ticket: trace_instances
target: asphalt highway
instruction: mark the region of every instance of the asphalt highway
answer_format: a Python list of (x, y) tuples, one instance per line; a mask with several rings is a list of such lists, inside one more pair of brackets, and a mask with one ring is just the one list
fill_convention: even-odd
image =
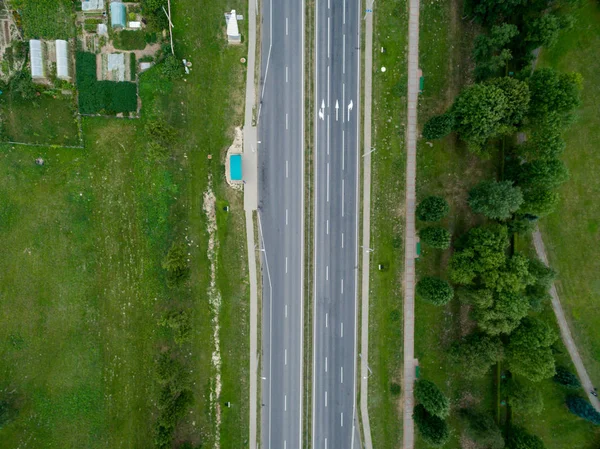
[(316, 4), (315, 135), (315, 252), (313, 404), (313, 449), (351, 449), (358, 446), (356, 404), (356, 365), (357, 273), (358, 254), (357, 241), (358, 215), (358, 198), (359, 130), (360, 4), (358, 0), (317, 0)]
[(301, 449), (302, 443), (303, 326), (304, 194), (304, 2), (300, 0), (266, 0), (262, 5), (261, 81), (259, 87), (260, 102), (258, 116), (259, 218), (262, 246), (263, 314), (262, 327), (262, 366), (261, 448), (284, 449)]

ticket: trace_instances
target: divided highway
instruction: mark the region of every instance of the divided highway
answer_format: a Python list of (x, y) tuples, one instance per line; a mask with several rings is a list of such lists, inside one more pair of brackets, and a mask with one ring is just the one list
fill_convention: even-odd
[(300, 449), (302, 445), (303, 347), (303, 320), (304, 194), (304, 3), (300, 0), (267, 0), (262, 3), (262, 31), (260, 101), (258, 119), (259, 213), (259, 228), (263, 245), (262, 250), (263, 319), (262, 324), (262, 366), (261, 449)]
[(357, 248), (358, 204), (359, 125), (360, 7), (359, 0), (316, 0), (315, 137), (315, 218), (314, 305), (313, 428), (313, 449), (351, 449), (359, 446), (356, 409), (356, 361), (357, 277), (358, 252)]

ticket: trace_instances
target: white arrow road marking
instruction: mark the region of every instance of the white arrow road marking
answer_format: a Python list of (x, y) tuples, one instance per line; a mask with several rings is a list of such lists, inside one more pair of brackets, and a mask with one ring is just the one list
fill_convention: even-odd
[(336, 121), (338, 121), (339, 105), (339, 103), (337, 99), (336, 101), (335, 107), (336, 113)]
[(348, 120), (349, 122), (350, 115), (350, 111), (352, 111), (353, 107), (353, 102), (351, 99), (350, 103), (349, 103), (347, 108), (348, 112)]
[(324, 115), (325, 103), (323, 98), (322, 102), (321, 107), (318, 112), (319, 118), (322, 120), (324, 120)]

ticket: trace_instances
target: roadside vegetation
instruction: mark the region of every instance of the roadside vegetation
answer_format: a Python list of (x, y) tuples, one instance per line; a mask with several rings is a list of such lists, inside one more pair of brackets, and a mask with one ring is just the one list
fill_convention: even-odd
[[(163, 61), (140, 76), (140, 94), (143, 101), (142, 117), (138, 121), (92, 117), (83, 120), (85, 150), (4, 145), (0, 165), (5, 175), (0, 183), (1, 207), (0, 243), (5, 254), (0, 279), (0, 290), (5, 298), (0, 316), (0, 434), (4, 445), (15, 448), (39, 440), (48, 448), (185, 447), (243, 447), (248, 435), (248, 353), (247, 292), (242, 195), (225, 186), (223, 155), (242, 116), (244, 67), (239, 63), (246, 47), (228, 47), (224, 39), (222, 10), (218, 4), (199, 5), (191, 0), (180, 0), (173, 12), (180, 33), (174, 36), (178, 56), (194, 60), (193, 72), (185, 76), (182, 67)], [(239, 2), (233, 6), (243, 14), (244, 5)], [(37, 157), (44, 159), (43, 166), (34, 164)]]
[[(550, 216), (558, 200), (558, 187), (569, 178), (561, 158), (564, 145), (562, 138), (580, 101), (581, 77), (572, 70), (561, 72), (537, 70), (530, 76), (531, 52), (541, 45), (552, 45), (572, 22), (569, 4), (562, 9), (536, 10), (540, 5), (531, 5), (522, 10), (497, 10), (494, 1), (466, 4), (467, 15), (474, 21), (460, 20), (463, 4), (426, 3), (422, 12), (421, 63), (425, 78), (419, 113), (424, 138), (419, 142), (417, 186), (420, 201), (432, 195), (448, 200), (449, 215), (438, 214), (433, 220), (423, 215), (418, 228), (427, 235), (417, 269), (423, 293), (417, 297), (415, 343), (422, 381), (433, 381), (451, 401), (447, 424), (452, 430), (446, 433), (444, 417), (436, 417), (418, 397), (414, 415), (419, 437), (417, 447), (518, 447), (588, 447), (599, 432), (592, 427), (595, 419), (581, 390), (577, 393), (582, 399), (569, 398), (569, 390), (553, 380), (558, 364), (562, 373), (573, 373), (569, 358), (559, 338), (547, 291), (556, 274), (535, 259), (527, 236), (540, 216)], [(453, 234), (450, 252), (442, 245), (427, 245), (432, 227)], [(524, 132), (530, 139), (520, 146), (515, 133)], [(555, 25), (534, 29), (528, 24), (538, 21)], [(424, 410), (433, 416), (428, 422)], [(518, 30), (522, 40), (514, 40)]]
[[(369, 337), (369, 366), (372, 371), (369, 381), (369, 414), (374, 447), (401, 447), (402, 435), (401, 387), (402, 381), (402, 313), (404, 254), (404, 225), (402, 200), (404, 193), (404, 177), (405, 167), (404, 138), (406, 107), (406, 52), (408, 11), (406, 2), (383, 2), (375, 8), (374, 24), (373, 79), (373, 145), (376, 149), (372, 156), (371, 239), (373, 252), (371, 256)], [(387, 71), (383, 74), (380, 67), (386, 67)]]

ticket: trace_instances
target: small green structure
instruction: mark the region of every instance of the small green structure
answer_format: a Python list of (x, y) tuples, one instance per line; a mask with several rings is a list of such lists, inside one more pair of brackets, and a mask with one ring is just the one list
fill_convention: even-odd
[(421, 254), (421, 244), (420, 240), (417, 240), (416, 245), (416, 257), (414, 257), (418, 260)]
[(418, 379), (419, 379), (420, 375), (420, 367), (418, 364), (415, 368), (415, 378)]

